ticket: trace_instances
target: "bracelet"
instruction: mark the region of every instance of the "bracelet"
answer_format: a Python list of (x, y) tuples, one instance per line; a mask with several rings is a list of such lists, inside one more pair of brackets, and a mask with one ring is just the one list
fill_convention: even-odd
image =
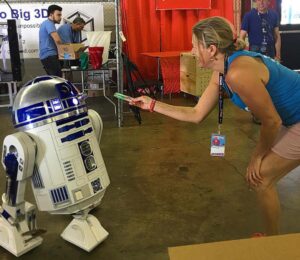
[(150, 105), (149, 111), (152, 112), (154, 112), (154, 108), (156, 103), (156, 100), (154, 99), (152, 99)]

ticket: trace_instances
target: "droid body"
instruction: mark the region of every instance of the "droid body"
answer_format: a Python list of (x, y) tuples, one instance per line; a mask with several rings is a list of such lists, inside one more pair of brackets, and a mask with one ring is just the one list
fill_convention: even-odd
[[(96, 218), (87, 213), (93, 208), (100, 204), (109, 183), (109, 179), (99, 146), (103, 126), (100, 116), (94, 111), (87, 109), (84, 99), (77, 91), (71, 83), (61, 78), (49, 76), (43, 76), (28, 82), (20, 91), (15, 100), (13, 110), (13, 121), (15, 128), (20, 132), (7, 136), (4, 140), (2, 159), (2, 163), (7, 173), (7, 188), (3, 197), (2, 214), (0, 220), (0, 231), (10, 237), (12, 233), (9, 224), (9, 220), (15, 224), (21, 219), (28, 220), (24, 222), (25, 230), (20, 232), (30, 234), (28, 242), (38, 240), (32, 247), (38, 246), (42, 242), (39, 236), (35, 237), (36, 225), (34, 206), (28, 204), (32, 217), (27, 216), (26, 206), (28, 202), (24, 202), (24, 192), (27, 179), (31, 179), (32, 187), (36, 202), (39, 210), (48, 212), (52, 214), (71, 214), (75, 217), (61, 235), (64, 239), (86, 250), (90, 251), (107, 237), (107, 233)], [(0, 244), (17, 256), (29, 251), (17, 244), (10, 247), (0, 236)], [(14, 209), (10, 212), (4, 208)]]

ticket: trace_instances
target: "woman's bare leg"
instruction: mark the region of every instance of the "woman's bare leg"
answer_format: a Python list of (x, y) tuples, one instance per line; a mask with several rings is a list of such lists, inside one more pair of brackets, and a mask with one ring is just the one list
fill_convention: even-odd
[(258, 200), (263, 216), (266, 229), (265, 231), (267, 235), (274, 235), (279, 234), (280, 230), (280, 216), (281, 212), (280, 203), (277, 192), (276, 187), (272, 187), (262, 190), (258, 190), (257, 193)]
[(276, 187), (276, 183), (284, 176), (300, 164), (300, 160), (291, 160), (283, 158), (271, 151), (270, 153), (265, 156), (262, 162), (260, 171), (263, 178), (263, 183), (254, 189), (256, 190), (259, 204), (262, 210), (266, 227), (266, 231), (267, 235), (272, 235), (279, 234), (280, 218), (280, 203), (277, 192)]

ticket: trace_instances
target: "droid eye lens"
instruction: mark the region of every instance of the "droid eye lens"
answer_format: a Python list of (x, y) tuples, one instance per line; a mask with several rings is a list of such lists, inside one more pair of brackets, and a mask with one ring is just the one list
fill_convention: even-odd
[(65, 82), (64, 83), (58, 84), (57, 83), (56, 88), (60, 95), (60, 98), (63, 99), (73, 96), (75, 96), (72, 93), (72, 87), (70, 86)]
[(66, 94), (70, 92), (70, 90), (69, 86), (65, 85), (63, 85), (61, 89), (61, 91), (65, 94)]

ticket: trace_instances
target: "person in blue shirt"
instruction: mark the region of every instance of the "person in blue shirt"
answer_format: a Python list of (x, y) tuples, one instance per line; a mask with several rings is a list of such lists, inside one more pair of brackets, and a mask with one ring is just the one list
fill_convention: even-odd
[(244, 41), (248, 33), (249, 46), (249, 50), (261, 53), (277, 60), (280, 61), (281, 57), (281, 39), (279, 31), (279, 19), (278, 14), (274, 11), (268, 8), (271, 0), (256, 0), (256, 8), (253, 8), (250, 12), (246, 13), (243, 19), (240, 34), (240, 36)]
[(192, 39), (193, 47), (192, 53), (197, 57), (199, 67), (213, 69), (211, 80), (195, 107), (173, 106), (153, 99), (147, 96), (132, 98), (129, 103), (152, 112), (154, 111), (179, 120), (196, 123), (201, 123), (214, 108), (217, 103), (222, 103), (222, 92), (226, 91), (234, 104), (246, 111), (250, 111), (261, 121), (260, 130), (260, 136), (251, 156), (246, 171), (246, 179), (251, 188), (256, 191), (258, 200), (263, 212), (267, 235), (279, 234), (280, 205), (276, 187), (276, 183), (293, 169), (300, 165), (300, 75), (268, 57), (259, 53), (244, 50), (246, 43), (241, 39), (235, 39), (233, 32), (228, 22), (224, 18), (216, 17), (211, 17), (201, 21), (194, 26)]
[[(281, 58), (281, 39), (279, 31), (279, 19), (277, 13), (269, 8), (270, 0), (256, 0), (256, 8), (253, 8), (250, 12), (246, 13), (243, 19), (240, 34), (240, 38), (245, 39), (248, 33), (249, 46), (249, 50), (256, 52), (261, 53), (274, 59), (280, 62)], [(253, 121), (255, 123), (260, 124), (260, 121), (256, 117), (252, 115)]]
[(60, 63), (58, 59), (58, 54), (57, 45), (62, 43), (60, 38), (56, 30), (55, 24), (59, 24), (61, 20), (62, 12), (62, 8), (57, 5), (50, 5), (48, 8), (48, 19), (43, 22), (40, 27), (39, 32), (39, 57), (43, 65), (45, 70), (48, 75), (53, 75), (61, 77), (62, 76), (61, 67)]
[(69, 23), (67, 23), (63, 25), (58, 28), (58, 33), (61, 39), (62, 43), (80, 43), (81, 37), (80, 38), (80, 33), (84, 28), (85, 24), (86, 24), (83, 18), (79, 17), (76, 17), (71, 24)]

